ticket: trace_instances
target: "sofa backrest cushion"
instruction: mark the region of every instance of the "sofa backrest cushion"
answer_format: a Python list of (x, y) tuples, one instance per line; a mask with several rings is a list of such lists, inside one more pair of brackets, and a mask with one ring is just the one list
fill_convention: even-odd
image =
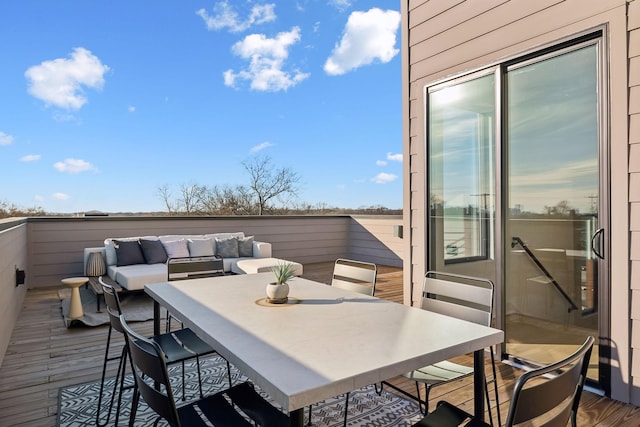
[(238, 243), (238, 239), (235, 237), (230, 237), (228, 238), (215, 238), (216, 243), (215, 246), (216, 250), (216, 254), (224, 258), (239, 258)]
[(158, 240), (157, 236), (143, 236), (141, 237), (135, 237), (113, 238), (108, 238), (104, 240), (105, 250), (105, 257), (107, 266), (116, 265), (117, 263), (117, 256), (113, 242), (114, 240), (125, 241), (137, 241), (140, 239)]
[(189, 254), (192, 257), (197, 257), (214, 256), (214, 250), (213, 241), (210, 239), (187, 239)]
[(146, 263), (149, 264), (165, 263), (167, 260), (167, 254), (165, 249), (161, 241), (157, 240), (144, 239), (140, 239), (139, 241)]
[(248, 237), (238, 238), (238, 249), (239, 257), (253, 257), (253, 248), (254, 236), (246, 236)]
[(180, 240), (163, 241), (162, 244), (163, 244), (168, 257), (169, 258), (174, 258), (189, 257), (189, 250), (187, 245), (187, 241), (184, 239), (178, 239)]
[(112, 242), (116, 252), (117, 262), (117, 266), (124, 266), (138, 264), (144, 264), (145, 262), (144, 256), (142, 250), (138, 241), (131, 241), (115, 240)]

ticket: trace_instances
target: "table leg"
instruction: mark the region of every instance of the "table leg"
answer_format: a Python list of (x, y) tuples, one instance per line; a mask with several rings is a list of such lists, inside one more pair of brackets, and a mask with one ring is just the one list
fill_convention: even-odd
[(484, 388), (486, 385), (485, 380), (484, 349), (474, 351), (474, 416), (478, 419), (484, 421), (485, 417), (484, 412), (484, 403), (485, 395)]
[(290, 426), (293, 427), (303, 427), (304, 425), (304, 408), (301, 408), (290, 412), (289, 417), (290, 415)]
[(156, 301), (154, 299), (153, 313), (154, 311), (154, 323), (153, 325), (154, 335), (159, 335), (160, 333), (160, 315), (161, 317), (160, 310), (160, 304)]

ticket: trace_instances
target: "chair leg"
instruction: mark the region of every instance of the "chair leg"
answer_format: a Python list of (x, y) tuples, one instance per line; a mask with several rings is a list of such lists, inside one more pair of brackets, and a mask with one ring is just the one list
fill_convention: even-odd
[(181, 362), (182, 372), (182, 400), (185, 401), (186, 399), (185, 379), (185, 362), (183, 361)]
[(226, 362), (227, 366), (227, 370), (229, 383), (229, 388), (231, 388), (233, 386), (232, 381), (232, 377), (231, 373), (230, 364), (228, 360)]
[(345, 404), (344, 415), (343, 426), (346, 427), (347, 425), (348, 412), (348, 408), (350, 393), (348, 392), (346, 393)]
[[(493, 381), (495, 397), (496, 405), (496, 412), (497, 416), (498, 426), (502, 426), (500, 408), (500, 404), (498, 392), (497, 377), (495, 362), (495, 358), (493, 350), (493, 347), (490, 347), (490, 354), (492, 367)], [(490, 405), (489, 408), (490, 410)]]
[(204, 398), (203, 397), (202, 386), (201, 374), (200, 361), (199, 355), (196, 355), (197, 371), (199, 387), (199, 391), (200, 399)]
[[(96, 416), (96, 425), (99, 427), (103, 427), (110, 423), (109, 422), (115, 399), (115, 396), (118, 389), (118, 384), (121, 372), (123, 366), (122, 362), (125, 352), (124, 346), (120, 356), (109, 357), (110, 342), (111, 338), (112, 330), (111, 324), (109, 327), (102, 373), (100, 391), (99, 390), (98, 406)], [(119, 363), (112, 394), (109, 402), (106, 420), (102, 424), (100, 421), (100, 417), (104, 392), (104, 385), (106, 377), (106, 371), (108, 362), (114, 361), (119, 359)], [(117, 425), (117, 418), (116, 423)]]

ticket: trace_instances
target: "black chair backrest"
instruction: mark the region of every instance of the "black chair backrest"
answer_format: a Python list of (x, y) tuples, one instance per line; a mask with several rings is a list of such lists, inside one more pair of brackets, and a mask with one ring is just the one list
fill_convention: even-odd
[(576, 425), (576, 416), (581, 395), (586, 378), (591, 353), (595, 339), (589, 336), (581, 347), (571, 355), (557, 362), (525, 373), (516, 382), (505, 426), (510, 427), (524, 422), (537, 419), (544, 420), (544, 427), (565, 427), (570, 417), (574, 426)]
[(114, 287), (103, 282), (101, 276), (99, 279), (103, 292), (105, 303), (111, 326), (114, 329), (121, 333), (125, 333), (122, 329), (121, 323), (119, 318), (122, 314), (119, 298), (116, 291)]
[(157, 343), (142, 336), (132, 330), (126, 322), (123, 314), (119, 318), (127, 343), (132, 361), (135, 380), (138, 391), (147, 405), (172, 426), (180, 426), (180, 422), (175, 404), (174, 398), (169, 379), (164, 353)]

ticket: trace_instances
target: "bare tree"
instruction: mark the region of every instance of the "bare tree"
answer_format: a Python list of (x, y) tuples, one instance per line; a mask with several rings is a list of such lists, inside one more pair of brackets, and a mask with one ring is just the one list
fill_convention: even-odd
[(189, 215), (198, 213), (201, 209), (201, 203), (203, 196), (206, 191), (206, 187), (191, 183), (192, 184), (182, 184), (180, 187), (180, 196), (179, 203), (181, 207), (183, 212)]
[(250, 182), (249, 187), (254, 194), (258, 210), (257, 214), (262, 216), (269, 207), (272, 200), (281, 196), (286, 195), (295, 196), (298, 192), (298, 185), (300, 178), (298, 174), (289, 168), (274, 169), (271, 163), (271, 158), (267, 156), (263, 157), (256, 157), (242, 163), (249, 176)]
[(160, 198), (164, 204), (167, 211), (170, 215), (177, 213), (178, 208), (176, 204), (172, 200), (172, 194), (170, 188), (167, 184), (165, 184), (157, 188), (157, 193)]

